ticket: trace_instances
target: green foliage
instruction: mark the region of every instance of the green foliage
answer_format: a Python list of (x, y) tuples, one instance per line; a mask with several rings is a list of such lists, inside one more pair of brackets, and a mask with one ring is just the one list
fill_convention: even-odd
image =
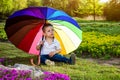
[(83, 0), (85, 1), (81, 0), (80, 1), (78, 8), (74, 11), (76, 15), (77, 16), (81, 16), (82, 17), (90, 15), (102, 15), (103, 13), (102, 8), (103, 10), (103, 4), (101, 4), (100, 5), (99, 0)]
[(42, 0), (42, 5), (45, 6), (52, 7), (60, 10), (64, 10), (65, 11), (68, 4), (68, 0), (62, 0), (64, 1), (58, 0)]
[(28, 0), (28, 6), (41, 6), (42, 5), (41, 1), (43, 0)]
[(4, 40), (2, 41), (7, 40), (7, 38), (6, 34), (4, 30), (4, 23), (0, 23), (0, 40)]
[(104, 22), (99, 23), (101, 22), (98, 23), (98, 22), (93, 23), (95, 22), (87, 23), (89, 22), (85, 23), (80, 23), (80, 25), (82, 29), (84, 32), (88, 32), (95, 31), (103, 33), (107, 35), (119, 35), (120, 33), (120, 27), (119, 29), (120, 25), (119, 23), (110, 22), (102, 23)]
[(43, 0), (42, 2), (43, 6), (47, 6), (62, 10), (68, 13), (69, 15), (73, 16), (77, 16), (81, 17), (85, 16), (92, 15), (95, 13), (95, 15), (102, 15), (103, 13), (102, 8), (103, 10), (103, 4), (101, 4), (100, 5), (99, 0), (94, 0), (96, 1), (92, 0), (83, 0), (85, 1), (81, 0), (62, 0), (64, 1), (58, 0)]
[(103, 13), (103, 7), (104, 5), (99, 3), (99, 0), (83, 0), (85, 1), (81, 0), (62, 0), (64, 1), (58, 0), (1, 0), (0, 3), (0, 16), (1, 14), (0, 18), (5, 19), (10, 15), (15, 11), (31, 6), (45, 6), (52, 7), (57, 9), (62, 10), (66, 12), (70, 15), (73, 16), (77, 16), (81, 17), (91, 15), (102, 15)]
[(107, 35), (104, 34), (99, 32), (91, 31), (93, 32), (83, 32), (83, 40), (80, 46), (77, 51), (79, 51), (76, 53), (80, 54), (81, 52), (81, 55), (85, 55), (88, 56), (88, 55), (95, 58), (98, 58), (106, 56), (113, 56), (120, 57), (120, 51), (119, 53), (120, 49), (120, 40), (119, 42), (120, 38), (120, 35), (115, 36)]
[(13, 8), (13, 0), (0, 0), (0, 13), (7, 13), (11, 12), (11, 11)]
[(29, 6), (41, 6), (42, 4), (41, 5), (41, 0), (0, 0), (0, 18), (2, 19), (6, 19), (6, 17), (10, 16), (13, 12), (21, 9), (26, 8)]
[(7, 40), (7, 37), (5, 31), (0, 29), (0, 39), (3, 40)]
[(0, 18), (5, 19), (9, 14), (10, 16), (10, 12), (11, 13), (14, 6), (13, 5), (13, 0), (0, 0)]
[[(95, 21), (97, 22), (87, 21), (88, 22), (82, 21), (84, 22), (80, 21), (78, 22), (82, 22), (80, 23), (79, 23), (83, 32), (83, 40), (81, 44), (77, 50), (74, 52), (78, 53), (76, 54), (80, 56), (90, 57), (88, 56), (98, 58), (99, 56), (99, 58), (103, 57), (105, 59), (109, 59), (111, 57), (120, 57), (120, 40), (119, 42), (120, 38), (120, 26), (118, 22), (104, 22), (104, 24), (101, 20), (101, 22)], [(78, 20), (79, 20), (78, 18), (77, 22)]]
[(28, 7), (27, 6), (27, 0), (12, 0), (15, 2), (11, 5), (14, 5), (13, 11), (14, 11)]

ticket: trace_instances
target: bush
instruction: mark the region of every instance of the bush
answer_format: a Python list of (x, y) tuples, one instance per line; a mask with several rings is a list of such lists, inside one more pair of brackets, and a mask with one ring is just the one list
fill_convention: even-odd
[(0, 23), (0, 40), (4, 40), (2, 41), (7, 40), (7, 38), (6, 34), (4, 30), (4, 23)]
[(82, 55), (86, 55), (86, 56), (88, 55), (95, 58), (99, 58), (105, 56), (111, 56), (120, 57), (120, 40), (119, 42), (120, 36), (118, 35), (119, 36), (114, 36), (106, 35), (98, 32), (94, 32), (95, 31), (91, 32), (83, 32), (83, 40), (81, 44), (77, 50), (75, 52)]

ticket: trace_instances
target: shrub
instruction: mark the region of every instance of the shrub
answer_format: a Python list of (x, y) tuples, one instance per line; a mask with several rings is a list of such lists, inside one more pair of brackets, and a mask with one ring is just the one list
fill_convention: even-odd
[(119, 42), (120, 36), (118, 35), (119, 36), (114, 36), (106, 35), (98, 32), (94, 32), (95, 31), (91, 32), (83, 32), (83, 40), (81, 44), (77, 50), (75, 52), (82, 55), (89, 55), (96, 58), (106, 56), (106, 55), (109, 56), (109, 55), (112, 56), (120, 57), (120, 40)]

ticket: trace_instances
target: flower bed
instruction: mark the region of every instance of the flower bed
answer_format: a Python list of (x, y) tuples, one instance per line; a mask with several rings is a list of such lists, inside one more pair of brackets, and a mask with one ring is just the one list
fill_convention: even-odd
[(59, 73), (49, 72), (45, 72), (43, 73), (47, 76), (43, 79), (46, 80), (69, 80), (71, 79), (67, 76), (69, 75)]
[(92, 31), (94, 32), (83, 32), (83, 40), (79, 48), (77, 48), (79, 49), (75, 51), (79, 54), (80, 54), (80, 53), (84, 55), (85, 54), (89, 55), (96, 58), (99, 57), (107, 56), (111, 56), (120, 57), (120, 36), (118, 35), (114, 36), (102, 34), (103, 33), (96, 32)]
[(0, 80), (32, 80), (31, 76), (30, 78), (31, 71), (21, 70), (10, 69), (4, 68), (0, 68)]
[(45, 70), (44, 74), (38, 77), (31, 77), (31, 73), (32, 74), (30, 70), (20, 70), (13, 68), (8, 68), (1, 65), (0, 66), (0, 80), (70, 80), (70, 77), (69, 76), (65, 74), (58, 73), (46, 71)]

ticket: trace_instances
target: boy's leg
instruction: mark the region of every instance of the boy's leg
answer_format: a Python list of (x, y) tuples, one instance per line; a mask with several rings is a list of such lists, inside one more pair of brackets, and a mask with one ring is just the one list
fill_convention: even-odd
[(54, 56), (50, 58), (52, 61), (62, 62), (69, 63), (70, 63), (70, 59), (67, 58), (59, 54), (55, 54)]
[(47, 65), (55, 65), (55, 63), (54, 62), (49, 60), (49, 55), (41, 55), (41, 63), (43, 63)]
[(50, 57), (47, 55), (41, 55), (40, 60), (41, 58), (41, 63), (44, 63), (45, 65), (45, 61)]

